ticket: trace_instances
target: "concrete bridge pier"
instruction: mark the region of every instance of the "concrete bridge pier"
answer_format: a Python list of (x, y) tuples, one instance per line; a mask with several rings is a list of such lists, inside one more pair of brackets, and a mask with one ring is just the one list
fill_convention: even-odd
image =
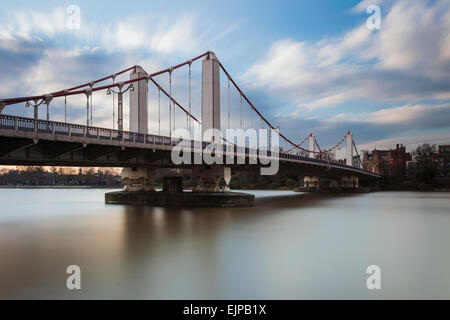
[(358, 177), (354, 176), (347, 176), (341, 177), (339, 181), (333, 178), (328, 178), (313, 176), (307, 176), (303, 178), (304, 183), (302, 187), (295, 188), (294, 191), (299, 192), (363, 192), (365, 188), (359, 188), (359, 181)]
[(303, 179), (304, 183), (303, 188), (306, 190), (315, 191), (328, 190), (333, 189), (333, 190), (339, 187), (338, 181), (334, 179), (326, 178), (315, 176), (307, 176)]
[(194, 167), (192, 171), (192, 178), (194, 182), (193, 192), (230, 192), (229, 184), (231, 179), (231, 168), (222, 166), (215, 166), (209, 167), (204, 166), (200, 167)]
[(150, 192), (154, 191), (154, 182), (156, 174), (156, 169), (152, 168), (138, 167), (134, 167), (130, 168), (124, 168), (122, 171), (122, 181), (124, 185), (123, 191), (132, 192)]
[(330, 187), (333, 188), (337, 188), (339, 185), (337, 180), (335, 179), (331, 179), (330, 182)]
[[(164, 181), (163, 192), (152, 192), (155, 173), (154, 169), (142, 168), (124, 168), (122, 176), (125, 185), (123, 192), (113, 192), (105, 195), (105, 203), (158, 206), (205, 207), (246, 207), (254, 205), (254, 195), (230, 192), (229, 185), (231, 178), (231, 169), (219, 164), (209, 166), (198, 164), (193, 167), (192, 172), (194, 187), (192, 192), (183, 192), (182, 183), (182, 177), (166, 177)], [(220, 64), (214, 53), (210, 52), (202, 62), (202, 137), (207, 136), (213, 130), (220, 131)], [(135, 91), (131, 94), (130, 103), (130, 128), (141, 133), (147, 133), (147, 89), (145, 81), (141, 81)], [(135, 78), (145, 73), (142, 68), (136, 69), (130, 78)]]
[(163, 178), (163, 191), (155, 191), (154, 186), (155, 173), (156, 169), (139, 167), (135, 168), (125, 168), (122, 173), (122, 180), (124, 184), (123, 191), (106, 193), (104, 201), (108, 204), (141, 205), (159, 207), (249, 207), (254, 205), (254, 195), (242, 193), (230, 192), (228, 187), (231, 177), (231, 172), (230, 168), (216, 166), (211, 168), (200, 167), (193, 170), (194, 174), (193, 178), (195, 182), (194, 190), (191, 192), (183, 190), (183, 185), (182, 176), (176, 175), (169, 175)]
[(344, 188), (358, 188), (359, 186), (359, 181), (358, 177), (354, 176), (343, 176), (341, 179), (341, 187)]
[(304, 188), (309, 189), (318, 189), (320, 186), (320, 178), (316, 176), (305, 176), (303, 180), (304, 182)]

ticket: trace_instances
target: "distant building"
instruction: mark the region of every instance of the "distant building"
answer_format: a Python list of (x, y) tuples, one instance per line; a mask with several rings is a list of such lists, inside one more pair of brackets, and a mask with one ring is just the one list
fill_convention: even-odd
[(439, 145), (439, 167), (441, 176), (450, 177), (450, 145)]
[(365, 169), (373, 172), (387, 176), (404, 176), (406, 173), (406, 163), (412, 160), (411, 154), (406, 152), (406, 148), (402, 145), (397, 144), (396, 149), (383, 150), (379, 150), (375, 149), (371, 152), (367, 152), (364, 154), (363, 165)]

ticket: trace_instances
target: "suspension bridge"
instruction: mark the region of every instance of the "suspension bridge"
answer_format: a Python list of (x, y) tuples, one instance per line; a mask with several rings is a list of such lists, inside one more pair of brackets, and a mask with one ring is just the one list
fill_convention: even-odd
[[(360, 180), (377, 180), (380, 176), (363, 168), (357, 147), (353, 139), (353, 135), (349, 130), (332, 148), (322, 148), (312, 132), (303, 139), (289, 139), (282, 129), (270, 122), (251, 101), (228, 72), (213, 52), (208, 52), (166, 69), (151, 73), (136, 65), (104, 77), (66, 89), (41, 95), (0, 99), (0, 165), (82, 166), (87, 167), (123, 167), (122, 178), (125, 192), (154, 192), (153, 186), (156, 169), (191, 169), (194, 183), (194, 193), (216, 193), (228, 191), (232, 171), (257, 171), (275, 161), (280, 165), (276, 174), (288, 174), (302, 177), (306, 188), (316, 188), (320, 186), (357, 188)], [(93, 126), (93, 94), (112, 95), (112, 128)], [(86, 124), (74, 123), (67, 120), (67, 100), (74, 96), (86, 98)], [(214, 164), (201, 162), (175, 163), (171, 155), (174, 149), (181, 146), (192, 155), (192, 159), (208, 150), (220, 161)], [(194, 116), (192, 68), (197, 63), (201, 63), (201, 114)], [(173, 75), (184, 67), (187, 71), (188, 92), (186, 102), (176, 99), (177, 93), (173, 85)], [(248, 139), (229, 139), (223, 132), (232, 127), (243, 131), (256, 128), (259, 133), (255, 144), (251, 144)], [(51, 121), (51, 107), (57, 100), (64, 101), (64, 121)], [(124, 130), (124, 93), (129, 94), (129, 130)], [(198, 140), (190, 136), (183, 138), (176, 134), (181, 127), (190, 134), (197, 128), (202, 134)], [(167, 179), (167, 192), (182, 192), (181, 183)], [(33, 111), (33, 118), (14, 115), (21, 104)], [(203, 138), (208, 130), (220, 131), (220, 137)], [(337, 150), (345, 146), (345, 159), (337, 159), (335, 154)], [(149, 112), (155, 108), (151, 123), (157, 123), (158, 128), (149, 128)], [(154, 103), (149, 103), (149, 90), (151, 86), (155, 91)], [(158, 78), (161, 74), (168, 77), (168, 84), (164, 86)], [(168, 108), (168, 121), (162, 121), (162, 109)], [(39, 109), (45, 107), (46, 119), (39, 118)], [(129, 73), (129, 80), (117, 80)], [(260, 145), (261, 140), (269, 141), (267, 145)], [(225, 86), (221, 86), (221, 78), (225, 79)], [(232, 99), (232, 95), (238, 97), (237, 102)], [(180, 121), (180, 114), (184, 117), (186, 121)]]

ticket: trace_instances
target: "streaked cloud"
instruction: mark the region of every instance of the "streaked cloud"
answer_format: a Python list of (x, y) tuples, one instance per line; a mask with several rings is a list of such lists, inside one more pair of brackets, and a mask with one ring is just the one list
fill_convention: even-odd
[(408, 152), (414, 151), (418, 145), (425, 143), (432, 145), (434, 144), (438, 145), (443, 144), (447, 144), (450, 139), (450, 133), (443, 134), (435, 134), (412, 136), (396, 136), (391, 138), (385, 139), (376, 140), (365, 144), (359, 145), (360, 150), (386, 149), (392, 148), (392, 149), (396, 148), (396, 145), (402, 143), (406, 148)]
[[(66, 27), (67, 12), (61, 6), (50, 11), (21, 10), (12, 12), (0, 22), (0, 65), (3, 74), (0, 80), (0, 97), (24, 96), (47, 93), (59, 90), (102, 77), (133, 65), (141, 65), (145, 70), (153, 72), (170, 66), (173, 61), (181, 61), (197, 54), (219, 41), (234, 31), (239, 24), (222, 25), (218, 24), (208, 28), (201, 26), (205, 21), (200, 20), (196, 15), (182, 12), (169, 16), (160, 16), (152, 14), (137, 13), (112, 22), (102, 22), (83, 19), (80, 30), (71, 30)], [(111, 127), (112, 102), (111, 98), (100, 93), (94, 95), (94, 125)], [(70, 121), (85, 123), (85, 110), (86, 100), (84, 96), (68, 97)], [(53, 119), (63, 120), (62, 101), (56, 100), (51, 103)], [(3, 112), (30, 116), (30, 111), (20, 106), (12, 106), (6, 108)], [(123, 114), (128, 116), (128, 107)], [(129, 75), (124, 75), (120, 78), (126, 79)], [(129, 122), (125, 120), (125, 129)], [(162, 112), (165, 118), (165, 107)]]
[(390, 108), (382, 109), (372, 112), (367, 113), (363, 112), (357, 113), (357, 112), (349, 114), (341, 113), (327, 120), (331, 122), (345, 121), (352, 122), (360, 122), (384, 125), (393, 125), (391, 124), (400, 125), (412, 125), (415, 121), (418, 124), (426, 122), (431, 118), (435, 118), (433, 124), (437, 123), (437, 120), (441, 119), (450, 126), (450, 104), (432, 105), (418, 104), (420, 105), (407, 105)]
[[(295, 32), (295, 21), (288, 27), (273, 28), (273, 33), (258, 35), (258, 25), (246, 25), (252, 34), (245, 33), (246, 20), (229, 15), (222, 20), (222, 12), (205, 15), (191, 8), (172, 12), (144, 11), (109, 19), (91, 19), (83, 15), (81, 29), (69, 30), (66, 26), (66, 11), (62, 7), (38, 10), (12, 10), (0, 20), (0, 97), (20, 96), (50, 92), (94, 79), (135, 64), (142, 65), (146, 70), (155, 71), (211, 49), (225, 56), (227, 67), (234, 76), (244, 71), (239, 83), (247, 94), (249, 89), (252, 100), (275, 125), (280, 125), (286, 134), (293, 139), (315, 131), (321, 144), (332, 145), (348, 130), (354, 131), (358, 142), (382, 141), (409, 136), (418, 137), (438, 137), (434, 132), (448, 131), (450, 120), (450, 1), (365, 0), (339, 14), (358, 20), (340, 34), (330, 35), (305, 40)], [(103, 93), (94, 97), (94, 125), (111, 126), (112, 100)], [(382, 9), (382, 30), (368, 30), (365, 23), (366, 9), (369, 4), (379, 4)], [(68, 98), (70, 120), (85, 123), (85, 96)], [(177, 72), (176, 86), (185, 86), (175, 96), (186, 102), (186, 80)], [(52, 105), (54, 119), (63, 119), (62, 102), (55, 101)], [(6, 107), (5, 112), (18, 113), (32, 112), (20, 106), (13, 110)], [(149, 115), (149, 122), (156, 129), (155, 109)], [(168, 119), (166, 100), (162, 112), (162, 119)], [(195, 92), (198, 96), (196, 107), (200, 106), (201, 92)], [(155, 104), (155, 91), (150, 96), (150, 103)], [(167, 86), (167, 79), (163, 78), (161, 82)]]
[[(383, 17), (383, 30), (370, 30), (363, 24), (339, 37), (323, 39), (315, 42), (305, 42), (292, 39), (276, 40), (261, 60), (249, 68), (243, 77), (249, 87), (260, 90), (270, 90), (270, 94), (281, 96), (298, 106), (294, 113), (325, 107), (333, 107), (349, 101), (366, 99), (371, 101), (392, 102), (406, 100), (436, 99), (449, 96), (450, 80), (450, 3), (446, 1), (437, 1), (431, 4), (426, 1), (415, 1), (399, 0), (389, 4), (388, 10)], [(364, 0), (358, 6), (366, 5)]]

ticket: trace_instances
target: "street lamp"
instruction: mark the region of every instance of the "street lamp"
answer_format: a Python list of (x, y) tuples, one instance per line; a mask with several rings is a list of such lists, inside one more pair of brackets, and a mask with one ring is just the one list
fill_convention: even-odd
[(44, 103), (45, 105), (46, 103), (46, 115), (47, 123), (46, 127), (48, 131), (49, 127), (49, 105), (53, 98), (54, 97), (50, 94), (46, 95), (45, 94)]
[(46, 103), (47, 109), (46, 108), (47, 113), (46, 115), (47, 117), (47, 121), (49, 121), (49, 105), (53, 98), (54, 97), (51, 94), (45, 95), (44, 101), (43, 101), (45, 105)]
[(85, 93), (87, 101), (87, 105), (86, 103), (87, 109), (87, 126), (89, 126), (89, 98), (92, 93), (92, 88), (87, 88), (89, 89), (85, 89)]
[(43, 102), (44, 104), (45, 99), (42, 99), (40, 102), (39, 99), (35, 99), (34, 101), (33, 99), (33, 104), (28, 101), (25, 104), (26, 107), (34, 107), (34, 131), (37, 132), (37, 128), (38, 112), (38, 108)]
[(127, 92), (128, 90), (132, 91), (136, 90), (135, 89), (132, 83), (124, 90), (122, 90), (124, 86), (124, 82), (121, 82), (117, 84), (117, 85), (119, 89), (118, 92), (111, 88), (108, 88), (106, 92), (107, 95), (111, 95), (111, 93), (114, 93), (118, 95), (118, 129), (119, 131), (123, 131), (123, 93)]

